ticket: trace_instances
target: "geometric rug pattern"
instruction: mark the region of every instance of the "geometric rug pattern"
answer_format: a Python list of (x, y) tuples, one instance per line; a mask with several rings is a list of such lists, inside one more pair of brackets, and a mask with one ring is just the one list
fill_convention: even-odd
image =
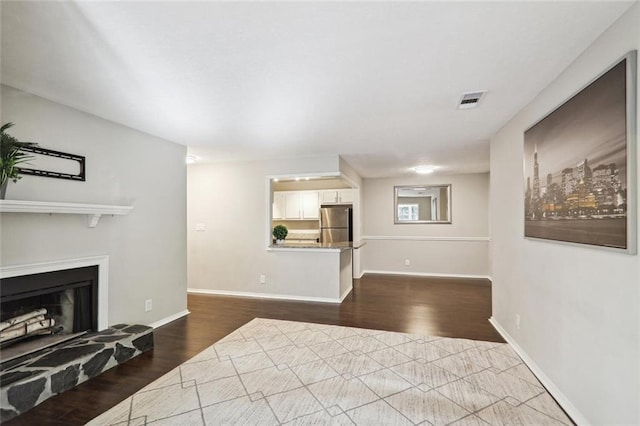
[(514, 425), (569, 425), (573, 424), (508, 344), (391, 332), (318, 324), (256, 318), (91, 421), (89, 425), (298, 425)]

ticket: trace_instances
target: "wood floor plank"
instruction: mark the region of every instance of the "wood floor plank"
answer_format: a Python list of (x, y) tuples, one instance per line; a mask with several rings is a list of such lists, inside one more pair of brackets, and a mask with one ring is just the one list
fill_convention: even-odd
[(491, 316), (491, 284), (489, 280), (477, 279), (433, 278), (369, 274), (354, 282), (354, 289), (341, 304), (319, 303), (190, 294), (187, 299), (190, 315), (154, 330), (155, 348), (150, 351), (102, 374), (62, 394), (48, 400), (5, 424), (10, 425), (81, 425), (110, 408), (255, 317), (320, 323), (403, 332), (504, 342), (488, 321)]

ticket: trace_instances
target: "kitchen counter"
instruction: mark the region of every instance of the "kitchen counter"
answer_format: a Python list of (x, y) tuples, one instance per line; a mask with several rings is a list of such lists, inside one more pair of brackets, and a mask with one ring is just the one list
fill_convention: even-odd
[(307, 242), (288, 242), (286, 241), (282, 244), (272, 244), (269, 246), (269, 250), (290, 249), (309, 249), (332, 250), (342, 251), (346, 250), (357, 249), (366, 244), (364, 241), (351, 242), (321, 243), (311, 240)]

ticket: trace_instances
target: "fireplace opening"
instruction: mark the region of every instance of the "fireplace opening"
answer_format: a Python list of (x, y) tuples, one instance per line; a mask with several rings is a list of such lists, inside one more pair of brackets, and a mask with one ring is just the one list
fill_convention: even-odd
[(55, 344), (80, 334), (98, 329), (98, 266), (85, 267), (0, 279), (0, 346), (3, 361)]

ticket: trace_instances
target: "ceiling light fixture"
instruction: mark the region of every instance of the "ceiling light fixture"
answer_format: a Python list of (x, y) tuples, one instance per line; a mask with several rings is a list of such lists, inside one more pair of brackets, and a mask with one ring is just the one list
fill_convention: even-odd
[(420, 166), (417, 166), (413, 168), (414, 171), (419, 174), (429, 174), (434, 172), (436, 168), (435, 166), (431, 166), (424, 165)]
[(186, 164), (193, 164), (197, 162), (198, 158), (197, 156), (191, 154), (186, 156)]

